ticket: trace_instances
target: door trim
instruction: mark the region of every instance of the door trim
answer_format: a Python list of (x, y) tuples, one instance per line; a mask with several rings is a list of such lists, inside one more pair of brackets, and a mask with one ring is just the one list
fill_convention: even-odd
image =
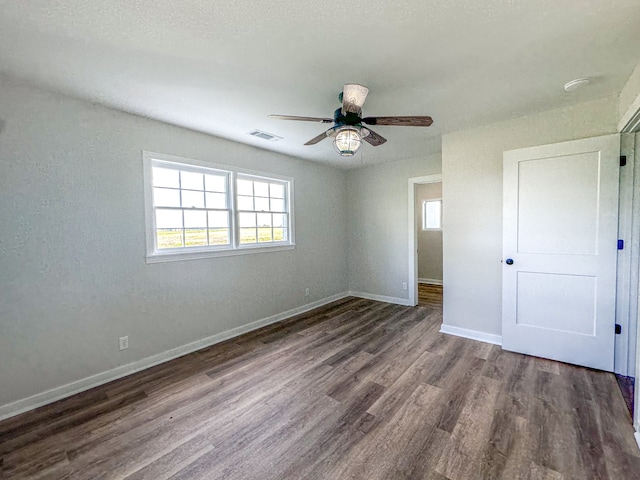
[[(635, 318), (630, 318), (630, 325), (634, 322), (635, 335), (635, 376), (637, 380), (640, 375), (640, 255), (638, 245), (638, 240), (640, 236), (640, 200), (635, 193), (632, 203), (632, 231), (630, 245), (633, 249), (631, 262), (632, 280), (630, 300), (631, 310), (630, 314), (633, 315), (635, 309)], [(640, 93), (621, 117), (618, 125), (618, 131), (622, 133), (635, 133), (634, 152), (634, 192), (638, 192), (640, 184), (640, 134)], [(636, 440), (640, 449), (640, 401), (636, 401), (633, 416)], [(635, 399), (640, 399), (640, 382), (635, 381)], [(634, 351), (629, 351), (628, 362), (632, 361)], [(634, 333), (630, 330), (630, 334)]]
[(417, 226), (415, 220), (415, 193), (416, 185), (442, 182), (442, 174), (435, 174), (418, 177), (413, 177), (408, 179), (408, 269), (408, 302), (409, 306), (416, 306), (418, 302), (417, 253)]
[(622, 333), (616, 336), (616, 342), (614, 372), (624, 376), (634, 376), (635, 366), (636, 340), (636, 324), (638, 276), (638, 245), (640, 222), (639, 210), (637, 204), (639, 196), (635, 193), (640, 186), (636, 173), (635, 142), (634, 135), (621, 134), (621, 155), (627, 155), (627, 165), (620, 168), (619, 211), (618, 220), (618, 238), (624, 240), (624, 249), (618, 251), (617, 295), (616, 304), (616, 322), (622, 326)]

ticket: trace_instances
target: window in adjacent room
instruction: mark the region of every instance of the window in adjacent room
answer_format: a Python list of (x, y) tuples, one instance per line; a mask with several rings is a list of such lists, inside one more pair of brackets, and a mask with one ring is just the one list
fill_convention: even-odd
[(430, 199), (423, 201), (422, 216), (422, 230), (442, 230), (442, 199)]

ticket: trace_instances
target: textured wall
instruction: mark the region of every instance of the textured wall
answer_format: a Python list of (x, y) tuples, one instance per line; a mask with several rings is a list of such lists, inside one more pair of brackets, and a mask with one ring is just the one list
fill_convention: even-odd
[(441, 159), (438, 153), (423, 158), (389, 163), (348, 171), (348, 238), (349, 284), (352, 291), (403, 299), (408, 299), (408, 290), (403, 290), (402, 283), (408, 281), (408, 178), (440, 173)]
[[(0, 85), (0, 349), (0, 406), (174, 348), (347, 290), (346, 172), (269, 152), (0, 80)], [(295, 177), (296, 249), (287, 251), (146, 265), (142, 149)], [(118, 352), (118, 336), (129, 335), (130, 349)], [(305, 288), (310, 287), (310, 297), (304, 298)]]
[(628, 113), (628, 111), (640, 96), (640, 63), (634, 70), (627, 81), (620, 94), (619, 107), (619, 115), (620, 119)]
[(615, 133), (618, 114), (618, 97), (602, 99), (450, 134), (443, 136), (442, 168), (445, 228), (443, 234), (444, 274), (444, 324), (497, 335), (501, 335), (501, 289), (502, 223), (502, 176), (503, 152), (507, 150)]

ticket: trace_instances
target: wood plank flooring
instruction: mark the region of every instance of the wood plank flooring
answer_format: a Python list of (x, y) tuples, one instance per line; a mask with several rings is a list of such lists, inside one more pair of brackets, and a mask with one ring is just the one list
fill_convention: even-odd
[(429, 306), (442, 307), (443, 297), (443, 285), (426, 284), (418, 283), (418, 304), (422, 306)]
[(635, 443), (630, 419), (614, 375), (503, 351), (499, 347), (438, 333), (442, 310), (434, 306), (405, 307), (360, 299), (348, 298), (297, 317), (189, 355), (0, 423), (0, 479), (191, 479), (421, 479), (444, 480), (479, 479), (603, 479), (640, 480), (640, 451)]

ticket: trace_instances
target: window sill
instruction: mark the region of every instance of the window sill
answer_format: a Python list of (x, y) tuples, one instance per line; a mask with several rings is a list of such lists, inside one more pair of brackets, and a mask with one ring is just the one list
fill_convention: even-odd
[(246, 255), (282, 251), (295, 250), (295, 244), (257, 247), (247, 247), (235, 249), (223, 250), (197, 251), (185, 252), (157, 253), (146, 255), (146, 261), (147, 264), (194, 260), (206, 258), (225, 257), (229, 256)]

